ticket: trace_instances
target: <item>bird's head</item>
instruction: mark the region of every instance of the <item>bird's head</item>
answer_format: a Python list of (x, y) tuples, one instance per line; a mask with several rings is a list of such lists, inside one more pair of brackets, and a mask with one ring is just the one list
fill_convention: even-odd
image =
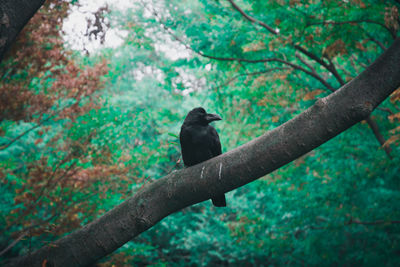
[(184, 122), (184, 123), (189, 124), (195, 124), (206, 125), (213, 121), (219, 120), (223, 120), (222, 119), (219, 115), (210, 113), (207, 113), (204, 108), (200, 107), (199, 107), (192, 109), (187, 115)]

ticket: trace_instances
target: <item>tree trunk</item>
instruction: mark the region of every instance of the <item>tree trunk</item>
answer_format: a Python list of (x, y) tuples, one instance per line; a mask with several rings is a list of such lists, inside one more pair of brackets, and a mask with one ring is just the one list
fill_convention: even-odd
[(45, 266), (88, 266), (117, 249), (136, 236), (150, 228), (162, 219), (170, 214), (189, 206), (209, 199), (213, 196), (222, 194), (237, 188), (257, 179), (290, 162), (310, 151), (362, 120), (367, 118), (372, 111), (376, 107), (395, 90), (400, 86), (400, 39), (398, 38), (389, 49), (359, 76), (332, 94), (319, 100), (311, 107), (291, 120), (242, 146), (212, 159), (189, 168), (174, 172), (146, 186), (135, 195), (96, 220), (51, 244), (44, 247), (29, 255), (16, 259), (10, 266), (41, 266), (45, 262)]
[(30, 19), (43, 4), (45, 0), (1, 0), (0, 3), (0, 63), (4, 56), (4, 55), (14, 41), (19, 32), (20, 32)]

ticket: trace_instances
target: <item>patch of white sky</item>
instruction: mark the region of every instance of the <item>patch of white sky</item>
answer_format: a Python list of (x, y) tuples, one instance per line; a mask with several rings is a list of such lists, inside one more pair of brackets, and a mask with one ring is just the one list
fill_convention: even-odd
[(113, 1), (107, 0), (80, 0), (78, 5), (74, 5), (63, 25), (64, 37), (65, 40), (73, 50), (81, 50), (86, 49), (90, 54), (95, 52), (103, 47), (117, 47), (123, 43), (123, 39), (127, 33), (123, 31), (110, 28), (107, 31), (104, 44), (102, 44), (97, 40), (88, 40), (87, 36), (85, 36), (87, 27), (87, 19), (94, 19), (93, 13), (97, 11), (101, 7), (107, 4), (112, 8), (118, 7), (119, 8), (130, 8), (129, 1), (117, 0)]
[[(81, 50), (85, 49), (90, 53), (94, 53), (102, 48), (107, 47), (115, 48), (123, 44), (124, 40), (128, 33), (120, 29), (116, 29), (111, 26), (107, 31), (104, 44), (102, 44), (97, 40), (90, 40), (85, 36), (86, 32), (88, 18), (94, 19), (93, 13), (103, 6), (108, 5), (111, 10), (118, 10), (122, 11), (135, 8), (137, 2), (146, 2), (146, 5), (152, 5), (152, 1), (124, 0), (80, 0), (78, 5), (74, 6), (64, 23), (63, 28), (65, 41), (69, 44), (72, 49), (77, 50)], [(190, 52), (181, 44), (171, 39), (168, 34), (155, 36), (150, 28), (146, 34), (146, 35), (156, 41), (155, 46), (156, 50), (164, 53), (166, 57), (172, 60), (176, 60), (190, 57)], [(152, 16), (150, 9), (144, 9), (143, 17), (148, 17)]]
[[(136, 8), (138, 3), (145, 4), (146, 8), (144, 10), (143, 16), (148, 18), (154, 15), (150, 11), (154, 8), (162, 8), (162, 2), (156, 4), (150, 0), (80, 0), (78, 5), (73, 7), (63, 25), (64, 39), (73, 50), (83, 51), (85, 49), (91, 54), (95, 53), (105, 47), (112, 48), (116, 48), (124, 43), (124, 39), (128, 34), (128, 32), (120, 29), (113, 28), (113, 23), (107, 30), (103, 44), (93, 38), (90, 41), (86, 35), (87, 28), (87, 18), (94, 20), (94, 13), (101, 7), (108, 5), (109, 9), (122, 11)], [(175, 40), (166, 32), (163, 33), (154, 29), (148, 29), (146, 35), (155, 41), (155, 50), (162, 53), (168, 58), (174, 61), (191, 57), (192, 52), (182, 44)], [(194, 91), (204, 88), (205, 83), (205, 79), (198, 79), (192, 74), (186, 71), (182, 68), (176, 69), (181, 76), (177, 78), (176, 83), (183, 83), (186, 89), (179, 93), (186, 95)], [(135, 79), (140, 80), (149, 75), (154, 75), (157, 80), (163, 83), (163, 76), (160, 70), (154, 68), (149, 66), (142, 66), (134, 70)], [(206, 72), (211, 70), (211, 64), (207, 64), (204, 68)], [(164, 9), (164, 15), (166, 10)]]

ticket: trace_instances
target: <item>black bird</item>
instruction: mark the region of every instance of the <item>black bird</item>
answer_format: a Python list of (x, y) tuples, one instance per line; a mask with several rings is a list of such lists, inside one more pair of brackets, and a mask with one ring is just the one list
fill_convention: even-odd
[[(207, 113), (203, 107), (197, 107), (190, 111), (187, 115), (181, 128), (180, 135), (180, 141), (183, 160), (185, 166), (192, 166), (199, 163), (219, 155), (222, 153), (220, 140), (217, 132), (213, 126), (209, 125), (210, 122), (223, 119), (219, 115)], [(214, 207), (226, 207), (226, 202), (225, 195), (224, 194), (211, 198)]]

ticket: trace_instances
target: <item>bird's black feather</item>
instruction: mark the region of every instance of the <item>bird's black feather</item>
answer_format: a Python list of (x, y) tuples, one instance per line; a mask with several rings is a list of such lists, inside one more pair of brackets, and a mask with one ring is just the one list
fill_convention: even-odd
[[(181, 150), (184, 163), (187, 166), (192, 166), (219, 155), (222, 153), (220, 140), (217, 132), (213, 126), (209, 125), (210, 122), (217, 120), (221, 120), (221, 117), (215, 114), (208, 114), (203, 108), (199, 107), (192, 110), (188, 113), (181, 128), (180, 135)], [(218, 207), (222, 207), (226, 206), (226, 202), (225, 195), (221, 195), (212, 198), (213, 204)]]

